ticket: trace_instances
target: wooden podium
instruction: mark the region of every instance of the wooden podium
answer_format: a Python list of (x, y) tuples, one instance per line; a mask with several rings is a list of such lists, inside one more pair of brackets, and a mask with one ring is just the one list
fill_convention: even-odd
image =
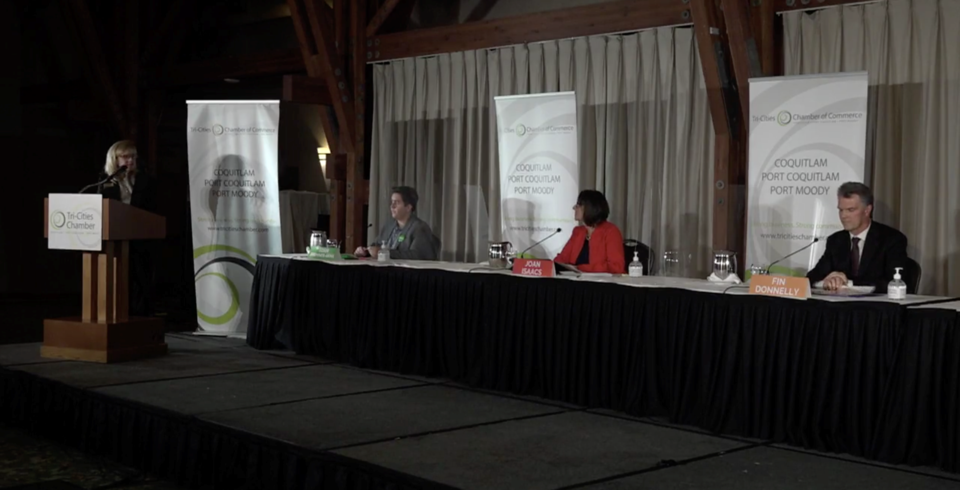
[[(158, 318), (137, 318), (128, 316), (129, 298), (128, 268), (129, 264), (129, 240), (163, 239), (166, 234), (166, 222), (165, 218), (115, 200), (102, 199), (102, 252), (83, 252), (82, 317), (78, 317), (44, 320), (44, 338), (41, 350), (41, 357), (109, 363), (163, 355), (167, 353), (163, 320)], [(49, 199), (44, 200), (44, 237), (48, 239)]]

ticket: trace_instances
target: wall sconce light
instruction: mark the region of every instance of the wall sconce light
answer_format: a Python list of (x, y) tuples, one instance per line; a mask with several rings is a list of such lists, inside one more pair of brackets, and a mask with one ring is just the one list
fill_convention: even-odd
[(318, 160), (325, 173), (325, 170), (327, 157), (330, 153), (330, 150), (327, 148), (321, 148), (317, 147)]
[(327, 157), (330, 153), (330, 149), (326, 148), (318, 147), (317, 150), (318, 157), (318, 161), (321, 167), (323, 178), (329, 188), (329, 181), (326, 176), (326, 169)]

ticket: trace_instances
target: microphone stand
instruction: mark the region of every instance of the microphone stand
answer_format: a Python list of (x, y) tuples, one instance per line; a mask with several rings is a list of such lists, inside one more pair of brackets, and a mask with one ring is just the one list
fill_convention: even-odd
[(816, 237), (810, 243), (803, 247), (775, 261), (768, 265), (766, 269), (766, 273), (769, 273), (770, 269), (775, 265), (803, 251), (811, 247), (818, 242), (820, 238)]
[(114, 180), (118, 176), (123, 173), (126, 172), (127, 168), (125, 165), (103, 180), (86, 186), (79, 191), (78, 194), (82, 194), (92, 187), (98, 187), (106, 184)]
[(519, 258), (523, 258), (523, 255), (537, 246), (543, 243), (547, 240), (551, 238), (562, 231), (562, 228), (558, 228), (554, 232), (530, 246), (525, 249), (519, 254)]

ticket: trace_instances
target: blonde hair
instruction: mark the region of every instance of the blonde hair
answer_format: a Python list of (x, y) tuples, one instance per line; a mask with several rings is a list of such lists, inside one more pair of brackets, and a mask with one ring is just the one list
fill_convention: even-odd
[(108, 175), (111, 175), (118, 170), (118, 160), (120, 155), (131, 153), (137, 156), (137, 151), (135, 142), (130, 140), (121, 140), (113, 144), (109, 149), (106, 155), (106, 160), (104, 168), (104, 172)]

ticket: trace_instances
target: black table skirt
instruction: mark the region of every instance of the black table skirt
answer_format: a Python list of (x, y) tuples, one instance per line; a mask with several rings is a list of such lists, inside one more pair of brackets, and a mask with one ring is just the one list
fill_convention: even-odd
[(292, 260), (273, 257), (259, 257), (256, 265), (253, 282), (251, 287), (250, 310), (250, 318), (248, 322), (247, 339), (248, 344), (258, 349), (271, 349), (284, 347), (284, 343), (278, 339), (283, 321), (283, 311), (286, 289), (288, 285), (287, 272)]
[[(248, 343), (257, 348), (273, 347), (279, 335), (297, 353), (321, 356), (368, 368), (451, 379), (477, 387), (547, 398), (595, 408), (608, 408), (640, 416), (664, 416), (673, 422), (697, 426), (716, 432), (772, 440), (824, 451), (841, 452), (887, 461), (920, 464), (956, 465), (956, 437), (939, 444), (922, 435), (914, 446), (924, 453), (902, 448), (903, 435), (890, 433), (894, 427), (917, 438), (912, 425), (906, 424), (892, 385), (915, 386), (901, 371), (915, 363), (904, 352), (901, 340), (905, 335), (905, 308), (885, 303), (838, 303), (702, 293), (666, 288), (632, 288), (618, 285), (391, 267), (339, 266), (318, 262), (269, 259), (258, 263), (253, 295), (254, 314), (248, 328)], [(937, 343), (937, 339), (919, 336), (917, 344)], [(941, 448), (953, 441), (952, 453)], [(924, 403), (913, 409), (931, 411)], [(957, 421), (956, 413), (942, 418)]]
[(881, 415), (874, 457), (884, 461), (894, 461), (914, 465), (933, 465), (955, 473), (960, 473), (960, 313), (954, 310), (922, 309), (907, 310), (906, 326), (899, 348), (893, 376)]

